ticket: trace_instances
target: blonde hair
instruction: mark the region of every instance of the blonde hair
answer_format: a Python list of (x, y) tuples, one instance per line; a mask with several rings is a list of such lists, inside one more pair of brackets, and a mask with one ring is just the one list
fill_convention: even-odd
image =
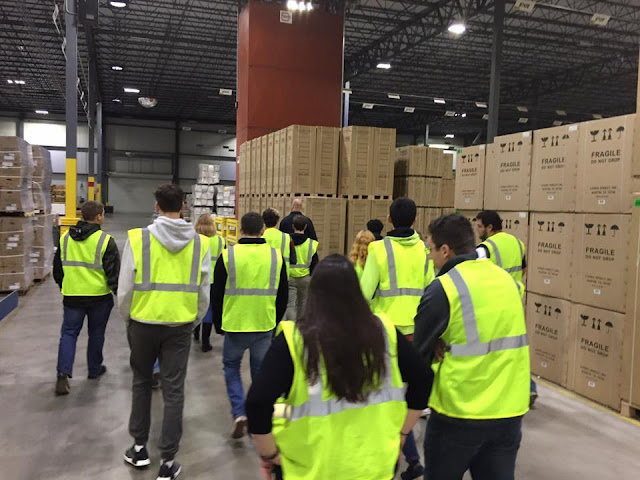
[(366, 230), (361, 230), (357, 234), (350, 253), (349, 258), (354, 265), (360, 264), (359, 265), (364, 268), (368, 254), (368, 246), (371, 242), (375, 241), (375, 237), (370, 231)]
[(203, 214), (199, 216), (199, 217), (195, 225), (195, 229), (197, 233), (210, 237), (214, 236), (216, 233), (216, 231), (214, 223), (213, 218), (210, 214)]

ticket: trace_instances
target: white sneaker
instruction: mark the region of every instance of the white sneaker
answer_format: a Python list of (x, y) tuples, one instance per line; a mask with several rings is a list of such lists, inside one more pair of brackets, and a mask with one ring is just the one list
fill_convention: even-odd
[(245, 431), (247, 426), (247, 416), (239, 416), (235, 418), (233, 428), (231, 435), (231, 438), (236, 439), (240, 439), (245, 435)]
[(420, 416), (420, 418), (427, 418), (431, 413), (431, 409), (429, 408), (427, 408), (423, 410)]

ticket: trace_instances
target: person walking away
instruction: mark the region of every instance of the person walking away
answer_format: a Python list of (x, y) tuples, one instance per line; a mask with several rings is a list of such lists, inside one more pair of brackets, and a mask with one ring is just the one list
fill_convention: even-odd
[(100, 229), (104, 221), (104, 205), (98, 202), (88, 201), (83, 204), (81, 210), (82, 219), (65, 234), (55, 255), (53, 265), (53, 276), (63, 295), (63, 320), (58, 351), (56, 395), (65, 395), (71, 393), (69, 380), (72, 376), (78, 336), (87, 317), (88, 329), (87, 362), (89, 379), (96, 379), (106, 372), (106, 368), (103, 364), (103, 350), (106, 326), (114, 303), (112, 294), (117, 292), (120, 261), (118, 249), (114, 239)]
[(367, 222), (367, 228), (374, 236), (376, 241), (383, 239), (382, 233), (384, 226), (382, 222), (378, 219), (373, 219)]
[(296, 264), (297, 260), (295, 252), (295, 247), (289, 234), (278, 230), (277, 225), (280, 218), (280, 215), (278, 211), (272, 208), (268, 208), (263, 211), (262, 217), (266, 228), (263, 237), (270, 246), (280, 251), (286, 266), (288, 278), (290, 274), (290, 266)]
[(358, 279), (361, 279), (368, 254), (368, 247), (371, 242), (375, 241), (374, 235), (368, 230), (360, 230), (357, 234), (349, 256), (350, 261), (353, 263)]
[[(301, 198), (295, 198), (292, 203), (292, 208), (290, 214), (283, 218), (280, 224), (280, 230), (290, 235), (294, 234), (293, 219), (299, 215), (303, 215), (303, 202)], [(306, 216), (308, 225), (306, 232), (308, 237), (313, 240), (318, 241), (318, 239), (312, 220)]]
[[(208, 238), (209, 242), (211, 257), (211, 264), (215, 265), (223, 250), (226, 246), (226, 242), (224, 238), (217, 234), (213, 218), (210, 214), (200, 215), (195, 225), (195, 232)], [(211, 351), (213, 347), (210, 342), (211, 333), (213, 328), (213, 318), (211, 306), (210, 304), (207, 312), (202, 320), (202, 342), (201, 349), (203, 353)], [(197, 325), (194, 331), (194, 338), (197, 342), (200, 338), (200, 334), (201, 326)]]
[(286, 269), (280, 252), (268, 245), (262, 236), (264, 232), (264, 223), (261, 216), (256, 212), (249, 212), (242, 217), (239, 243), (224, 250), (215, 267), (212, 295), (213, 319), (216, 332), (224, 335), (223, 354), (223, 367), (228, 398), (230, 402), (233, 421), (231, 438), (238, 439), (244, 436), (247, 423), (241, 374), (241, 363), (245, 351), (249, 349), (252, 380), (255, 378), (273, 337), (273, 332), (277, 324), (283, 318), (287, 304), (287, 292), (288, 286)]
[[(526, 246), (520, 239), (506, 232), (502, 231), (503, 221), (497, 211), (488, 210), (478, 213), (475, 226), (478, 237), (482, 242), (479, 246), (479, 253), (489, 259), (495, 264), (506, 271), (520, 284), (523, 292), (525, 288), (523, 280), (526, 270)], [(530, 385), (530, 407), (533, 407), (538, 397), (536, 382), (531, 378)]]
[(184, 205), (184, 193), (178, 185), (164, 184), (155, 191), (155, 209), (160, 215), (149, 227), (130, 230), (124, 251), (118, 286), (118, 304), (121, 315), (127, 322), (127, 334), (130, 347), (130, 364), (133, 372), (132, 397), (129, 431), (135, 444), (124, 453), (124, 460), (136, 468), (151, 465), (146, 445), (149, 435), (154, 362), (158, 359), (160, 364), (161, 386), (164, 402), (164, 415), (159, 445), (162, 461), (157, 480), (173, 480), (181, 473), (181, 466), (175, 459), (181, 437), (184, 400), (184, 387), (193, 328), (204, 316), (209, 306), (211, 261), (209, 239), (196, 233), (192, 225), (179, 217)]
[(530, 358), (520, 286), (509, 274), (486, 259), (479, 259), (475, 249), (473, 232), (469, 220), (459, 215), (447, 215), (433, 221), (429, 227), (429, 245), (438, 277), (427, 288), (421, 300), (416, 319), (414, 344), (428, 363), (435, 356), (432, 367), (435, 376), (429, 402), (432, 411), (425, 435), (425, 478), (432, 480), (461, 479), (469, 469), (474, 480), (513, 480), (517, 453), (521, 440), (522, 417), (529, 409)]
[[(417, 211), (414, 201), (404, 196), (393, 201), (390, 207), (389, 221), (394, 227), (383, 240), (374, 242), (369, 245), (369, 251), (363, 274), (360, 281), (364, 296), (369, 302), (374, 314), (387, 316), (409, 341), (413, 341), (414, 327), (414, 319), (420, 299), (426, 287), (435, 277), (433, 267), (427, 256), (426, 248), (419, 235), (413, 228)], [(410, 480), (422, 476), (423, 470), (413, 432), (408, 437), (403, 449), (408, 467), (401, 475), (402, 480)]]
[[(385, 316), (374, 316), (362, 295), (354, 268), (345, 256), (331, 254), (320, 262), (310, 282), (308, 301), (303, 315), (296, 322), (288, 321), (280, 322), (279, 331), (247, 396), (247, 409), (249, 428), (260, 456), (263, 478), (270, 479), (273, 470), (280, 464), (285, 480), (316, 479), (387, 480), (394, 477), (400, 447), (426, 405), (429, 390), (427, 368), (411, 345)], [(281, 397), (285, 405), (274, 414), (274, 403)], [(407, 383), (406, 393), (402, 383)]]
[(291, 320), (295, 320), (303, 313), (306, 301), (307, 291), (311, 276), (318, 262), (318, 242), (312, 239), (307, 237), (306, 232), (308, 225), (306, 217), (299, 215), (293, 219), (294, 232), (292, 238), (296, 253), (297, 263), (291, 266), (291, 276), (289, 284), (289, 298), (287, 312), (287, 319)]

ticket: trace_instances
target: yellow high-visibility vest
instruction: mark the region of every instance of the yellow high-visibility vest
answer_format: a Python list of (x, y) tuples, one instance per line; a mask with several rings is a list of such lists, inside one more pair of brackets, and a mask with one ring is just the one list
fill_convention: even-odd
[(67, 296), (102, 296), (111, 293), (103, 267), (102, 260), (111, 236), (99, 229), (84, 240), (78, 241), (72, 239), (68, 231), (64, 236), (61, 243), (61, 261), (64, 275), (62, 285), (62, 295)]

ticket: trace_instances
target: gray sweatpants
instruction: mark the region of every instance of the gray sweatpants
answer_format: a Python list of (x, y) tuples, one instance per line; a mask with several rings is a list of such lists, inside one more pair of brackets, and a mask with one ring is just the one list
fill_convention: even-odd
[(311, 276), (310, 275), (303, 277), (290, 277), (288, 284), (288, 302), (286, 316), (287, 320), (292, 320), (294, 321), (301, 317), (304, 312), (307, 296), (307, 290), (310, 282)]
[(128, 339), (131, 351), (130, 364), (133, 372), (132, 395), (132, 406), (129, 424), (129, 431), (137, 445), (145, 445), (148, 440), (151, 418), (152, 378), (154, 362), (159, 359), (164, 408), (164, 412), (161, 437), (158, 445), (164, 460), (172, 460), (177, 452), (182, 434), (182, 427), (184, 400), (184, 386), (191, 343), (192, 323), (176, 327), (146, 324), (130, 320), (127, 329)]

